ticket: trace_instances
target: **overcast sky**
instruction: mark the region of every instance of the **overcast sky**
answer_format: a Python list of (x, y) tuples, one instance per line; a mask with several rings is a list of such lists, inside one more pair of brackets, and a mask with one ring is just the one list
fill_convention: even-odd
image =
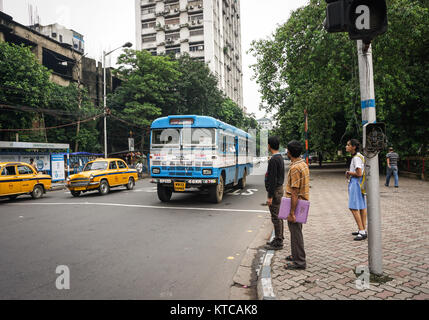
[[(45, 25), (57, 22), (84, 35), (85, 45), (85, 51), (91, 57), (100, 60), (103, 49), (114, 49), (129, 41), (133, 43), (135, 49), (135, 0), (3, 0), (3, 6), (4, 12), (12, 16), (15, 21), (25, 25), (29, 25), (29, 14), (28, 5), (31, 4), (37, 8), (40, 19), (40, 23)], [(253, 72), (250, 67), (256, 60), (248, 52), (252, 40), (268, 38), (279, 24), (283, 24), (289, 18), (291, 11), (306, 4), (309, 0), (241, 0), (241, 17), (243, 64), (243, 86), (244, 104), (249, 112), (253, 112), (259, 118), (265, 115), (265, 111), (259, 111), (260, 97), (257, 84), (252, 80)], [(112, 65), (120, 52), (119, 50), (112, 55)]]

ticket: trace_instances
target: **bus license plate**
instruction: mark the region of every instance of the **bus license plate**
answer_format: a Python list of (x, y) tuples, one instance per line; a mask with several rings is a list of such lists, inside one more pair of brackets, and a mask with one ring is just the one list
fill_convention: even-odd
[(186, 186), (186, 182), (175, 182), (174, 185), (174, 190), (177, 192), (181, 192), (185, 191)]

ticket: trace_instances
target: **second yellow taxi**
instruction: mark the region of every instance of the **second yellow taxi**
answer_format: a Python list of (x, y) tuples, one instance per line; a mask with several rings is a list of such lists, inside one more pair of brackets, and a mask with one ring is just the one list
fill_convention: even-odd
[(88, 162), (81, 173), (75, 174), (66, 178), (66, 186), (74, 197), (78, 197), (82, 193), (99, 190), (98, 191), (100, 195), (105, 195), (109, 193), (110, 188), (124, 186), (129, 190), (133, 189), (138, 178), (137, 170), (128, 168), (127, 164), (121, 159), (115, 159), (111, 158), (105, 159), (103, 158)]

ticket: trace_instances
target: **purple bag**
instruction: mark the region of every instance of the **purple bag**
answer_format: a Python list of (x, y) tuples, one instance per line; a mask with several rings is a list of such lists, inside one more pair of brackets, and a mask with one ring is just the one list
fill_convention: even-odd
[[(298, 200), (298, 202), (295, 210), (296, 222), (305, 224), (307, 221), (308, 214), (310, 205), (310, 202), (305, 200)], [(289, 215), (291, 206), (291, 198), (289, 198), (283, 197), (281, 201), (279, 212), (279, 219), (283, 219), (286, 220)]]

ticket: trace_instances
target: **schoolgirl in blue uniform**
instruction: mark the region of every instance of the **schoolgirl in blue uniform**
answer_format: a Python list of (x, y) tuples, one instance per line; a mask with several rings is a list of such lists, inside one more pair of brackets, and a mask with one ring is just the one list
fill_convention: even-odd
[(353, 232), (352, 235), (356, 236), (353, 240), (359, 241), (367, 238), (366, 224), (367, 222), (367, 209), (365, 196), (362, 191), (360, 186), (363, 178), (364, 169), (364, 159), (363, 155), (359, 153), (360, 149), (360, 143), (357, 139), (352, 139), (347, 142), (346, 149), (353, 157), (350, 166), (349, 171), (346, 172), (346, 176), (349, 181), (348, 187), (349, 199), (349, 208), (353, 215), (359, 229), (358, 232)]

